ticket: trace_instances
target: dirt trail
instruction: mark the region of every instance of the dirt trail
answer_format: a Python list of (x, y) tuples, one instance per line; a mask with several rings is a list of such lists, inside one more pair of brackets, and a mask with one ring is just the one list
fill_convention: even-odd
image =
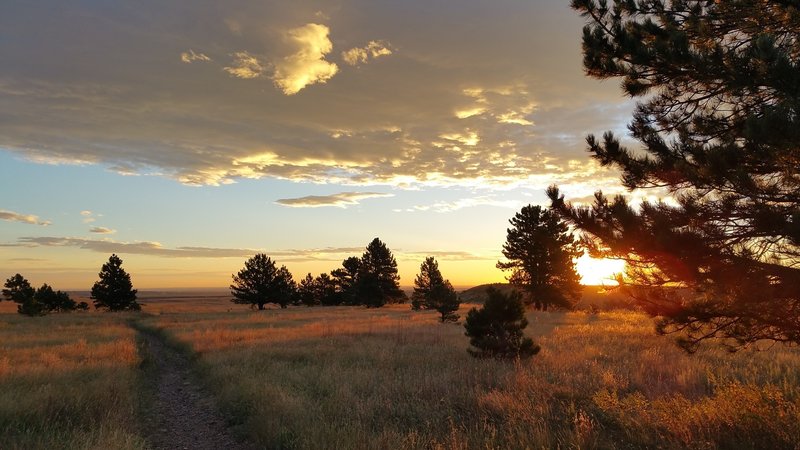
[(165, 344), (160, 337), (151, 333), (140, 331), (154, 364), (155, 401), (149, 415), (145, 420), (145, 427), (152, 449), (189, 449), (193, 450), (214, 449), (256, 449), (253, 445), (237, 441), (228, 431), (211, 398), (191, 381), (189, 363), (185, 357)]

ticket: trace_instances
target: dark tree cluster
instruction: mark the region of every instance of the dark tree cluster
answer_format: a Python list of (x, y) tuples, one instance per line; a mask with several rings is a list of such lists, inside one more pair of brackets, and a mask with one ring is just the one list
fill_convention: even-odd
[(258, 254), (246, 261), (245, 268), (233, 277), (233, 282), (230, 287), (234, 303), (251, 305), (263, 310), (266, 304), (272, 303), (284, 308), (291, 304), (308, 306), (361, 305), (372, 307), (381, 307), (388, 303), (400, 303), (405, 301), (405, 295), (400, 288), (396, 260), (386, 245), (376, 237), (367, 247), (361, 258), (351, 257), (344, 260), (341, 267), (334, 270), (329, 274), (323, 273), (316, 277), (309, 273), (298, 284), (285, 266), (278, 268), (275, 262), (264, 254)]
[(800, 344), (800, 3), (784, 0), (691, 1), (665, 0), (640, 1), (573, 0), (571, 6), (588, 19), (583, 34), (584, 65), (589, 76), (603, 78), (621, 77), (624, 93), (639, 100), (628, 130), (642, 148), (628, 149), (609, 131), (601, 138), (587, 137), (589, 152), (603, 165), (620, 169), (624, 185), (631, 190), (654, 188), (668, 191), (677, 203), (645, 203), (635, 209), (621, 195), (609, 200), (599, 191), (591, 207), (571, 207), (555, 187), (548, 191), (554, 210), (585, 233), (585, 240), (594, 255), (622, 258), (629, 264), (629, 290), (646, 310), (661, 317), (659, 331), (681, 332), (683, 346), (692, 352), (704, 339), (718, 337), (736, 348), (763, 339)]
[(434, 257), (427, 257), (420, 267), (420, 272), (415, 279), (415, 284), (414, 291), (411, 298), (411, 306), (413, 310), (435, 310), (440, 313), (440, 320), (442, 323), (449, 322), (456, 322), (460, 316), (456, 313), (461, 303), (460, 299), (449, 281), (443, 278), (436, 261)]
[(88, 309), (88, 304), (84, 302), (77, 303), (69, 297), (68, 293), (60, 291), (55, 291), (52, 287), (47, 284), (43, 284), (40, 288), (34, 289), (30, 284), (21, 274), (17, 274), (6, 280), (2, 294), (5, 300), (12, 301), (18, 304), (17, 308), (18, 313), (30, 316), (39, 316), (55, 312), (67, 312), (77, 310), (84, 310)]
[(108, 311), (139, 311), (141, 308), (137, 301), (137, 290), (133, 288), (130, 276), (121, 266), (123, 261), (115, 254), (111, 254), (108, 262), (103, 265), (98, 275), (100, 279), (93, 286), (91, 290), (91, 297), (94, 301), (94, 305), (96, 309), (104, 309)]

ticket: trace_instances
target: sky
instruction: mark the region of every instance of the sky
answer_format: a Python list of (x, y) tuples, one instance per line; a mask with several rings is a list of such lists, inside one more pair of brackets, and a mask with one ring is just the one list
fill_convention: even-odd
[[(586, 153), (585, 136), (611, 130), (623, 136), (634, 105), (621, 94), (618, 80), (594, 80), (584, 75), (580, 43), (584, 21), (563, 0), (444, 1), (275, 1), (253, 0), (103, 1), (5, 0), (0, 19), (0, 274), (5, 279), (19, 271), (35, 285), (47, 282), (59, 289), (89, 289), (110, 253), (120, 254), (136, 288), (225, 287), (247, 258), (262, 251), (290, 269), (296, 278), (336, 269), (347, 256), (360, 256), (371, 239), (379, 237), (396, 256), (402, 285), (410, 286), (425, 256), (436, 256), (444, 276), (460, 287), (505, 280), (496, 267), (510, 218), (526, 204), (548, 205), (544, 188), (557, 183), (569, 200), (584, 201), (595, 191), (622, 193), (617, 172), (598, 166)], [(583, 260), (578, 265), (586, 283), (598, 283), (621, 267), (616, 263)]]

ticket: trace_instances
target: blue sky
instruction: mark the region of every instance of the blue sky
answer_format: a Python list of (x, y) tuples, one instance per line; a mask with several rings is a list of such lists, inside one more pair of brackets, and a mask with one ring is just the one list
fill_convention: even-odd
[(544, 187), (557, 182), (571, 199), (582, 200), (594, 191), (621, 192), (616, 174), (599, 167), (585, 154), (584, 136), (610, 129), (623, 133), (632, 108), (615, 83), (586, 79), (581, 68), (580, 39), (583, 20), (563, 2), (542, 1), (454, 2), (390, 1), (278, 2), (241, 0), (236, 2), (187, 1), (163, 2), (11, 2), (0, 19), (0, 50), (5, 66), (0, 78), (0, 190), (0, 274), (24, 273), (35, 284), (46, 282), (65, 289), (88, 288), (111, 251), (119, 253), (139, 287), (225, 286), (247, 256), (262, 250), (290, 268), (296, 277), (331, 270), (346, 256), (357, 255), (377, 235), (397, 254), (403, 284), (410, 285), (424, 255), (436, 255), (446, 276), (462, 286), (504, 279), (495, 267), (509, 218), (527, 203), (545, 204)]

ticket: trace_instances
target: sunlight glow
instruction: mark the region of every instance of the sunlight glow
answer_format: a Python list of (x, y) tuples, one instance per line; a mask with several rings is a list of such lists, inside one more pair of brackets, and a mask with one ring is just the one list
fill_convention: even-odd
[(616, 285), (617, 283), (614, 279), (615, 274), (623, 272), (625, 267), (625, 262), (620, 260), (608, 259), (601, 259), (591, 258), (587, 254), (577, 259), (576, 264), (577, 271), (581, 278), (581, 283), (585, 285)]

